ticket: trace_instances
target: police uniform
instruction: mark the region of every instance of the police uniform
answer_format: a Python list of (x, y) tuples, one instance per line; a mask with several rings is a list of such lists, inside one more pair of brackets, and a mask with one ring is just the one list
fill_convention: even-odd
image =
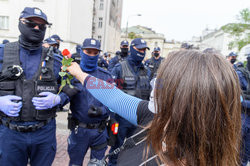
[[(1, 72), (0, 91), (1, 100), (8, 95), (20, 96), (22, 101), (22, 106), (18, 116), (15, 117), (0, 111), (0, 118), (0, 131), (1, 135), (0, 144), (0, 151), (1, 155), (0, 159), (0, 163), (4, 165), (27, 165), (29, 158), (31, 165), (51, 165), (54, 159), (56, 151), (56, 136), (55, 111), (59, 103), (54, 105), (50, 108), (43, 110), (36, 110), (39, 106), (33, 102), (35, 96), (39, 95), (42, 92), (49, 92), (53, 96), (57, 96), (56, 94), (58, 89), (57, 80), (59, 77), (58, 73), (59, 73), (61, 66), (60, 62), (48, 49), (42, 48), (41, 43), (36, 46), (26, 47), (27, 42), (22, 41), (22, 34), (17, 42), (10, 43), (0, 46), (0, 68)], [(39, 17), (47, 21), (46, 15), (39, 8), (28, 8), (26, 7), (19, 18)], [(14, 72), (16, 67), (23, 71), (23, 74), (19, 76), (8, 75), (7, 73)], [(60, 94), (61, 101), (65, 101), (67, 97), (64, 93)], [(15, 65), (21, 66), (21, 68), (14, 66)], [(38, 96), (37, 99), (43, 98)]]
[(60, 50), (59, 49), (60, 45), (61, 44), (59, 43), (64, 41), (57, 35), (55, 34), (51, 36), (51, 39), (56, 41), (57, 43), (57, 48), (55, 49), (55, 53), (59, 55), (62, 55)]
[[(155, 110), (153, 99), (154, 89), (151, 93), (150, 101), (146, 101), (126, 94), (122, 92), (117, 88), (100, 89), (96, 90), (92, 88), (92, 87), (88, 85), (92, 83), (91, 79), (97, 79), (92, 76), (88, 76), (85, 81), (83, 85), (88, 91), (90, 93), (97, 99), (113, 110), (115, 112), (126, 119), (135, 125), (142, 126), (144, 127), (143, 131), (139, 126), (133, 135), (126, 140), (123, 145), (111, 153), (108, 154), (108, 156), (112, 156), (120, 151), (120, 153), (116, 163), (110, 161), (109, 165), (130, 166), (139, 166), (146, 165), (152, 166), (159, 165), (161, 162), (157, 156), (149, 146), (149, 152), (147, 157), (144, 152), (147, 143), (145, 138), (147, 134), (147, 130), (145, 128), (152, 120), (154, 116)], [(154, 82), (152, 82), (152, 87), (155, 87)]]
[[(108, 60), (105, 60), (104, 57), (99, 57), (98, 62), (98, 66), (106, 70), (108, 69), (109, 65)], [(104, 55), (107, 59), (108, 55), (107, 52), (106, 54), (105, 52)]]
[(76, 61), (79, 65), (80, 64), (81, 58), (80, 53), (81, 49), (81, 45), (77, 45), (76, 48), (76, 52), (73, 54), (72, 55), (71, 59), (72, 58), (73, 58), (75, 63)]
[(243, 63), (239, 62), (239, 63), (233, 65), (234, 69), (235, 69), (238, 76), (242, 92), (243, 98), (241, 116), (242, 132), (242, 141), (241, 160), (241, 165), (243, 166), (247, 166), (248, 161), (250, 161), (250, 91), (249, 87), (250, 81), (250, 76), (249, 78), (250, 73), (249, 73), (248, 69), (244, 68), (244, 67)]
[[(73, 125), (71, 127), (71, 133), (68, 139), (68, 152), (70, 159), (70, 165), (82, 165), (85, 155), (88, 149), (91, 148), (91, 153), (89, 165), (94, 164), (100, 163), (104, 156), (105, 152), (107, 148), (107, 140), (108, 138), (106, 126), (106, 121), (109, 115), (109, 111), (107, 107), (106, 107), (92, 96), (82, 84), (78, 81), (74, 79), (73, 85), (79, 89), (79, 92), (71, 98), (70, 103), (70, 109), (72, 112)], [(82, 70), (100, 79), (105, 80), (111, 81), (112, 78), (110, 73), (101, 68), (97, 66), (98, 55), (96, 55), (94, 65), (90, 66), (93, 61), (93, 59), (89, 61), (90, 56), (81, 51), (80, 53), (82, 59), (80, 65)], [(100, 49), (100, 44), (98, 40), (92, 39), (85, 39), (82, 48), (84, 49), (91, 48)], [(102, 88), (102, 84), (95, 83), (96, 80), (91, 80), (93, 88)]]
[(154, 78), (156, 78), (157, 71), (163, 59), (164, 58), (160, 57), (157, 60), (156, 58), (154, 54), (155, 54), (155, 52), (156, 50), (158, 55), (156, 56), (160, 56), (158, 52), (160, 51), (160, 48), (159, 47), (155, 47), (154, 50), (152, 57), (145, 62), (145, 65), (148, 69), (148, 75), (151, 81)]
[(149, 69), (148, 73), (148, 77), (149, 75), (150, 80), (156, 77), (157, 71), (160, 65), (162, 60), (164, 59), (161, 57), (159, 59), (155, 59), (153, 56), (148, 62), (147, 67), (148, 65), (148, 71)]
[(120, 43), (120, 47), (121, 51), (117, 51), (116, 54), (116, 56), (110, 60), (109, 67), (108, 66), (108, 71), (110, 71), (111, 72), (114, 67), (117, 63), (119, 63), (123, 61), (127, 58), (129, 52), (128, 48), (123, 48), (123, 46), (127, 46), (129, 45), (128, 41), (125, 40)]
[[(130, 48), (131, 52), (131, 54), (126, 60), (121, 62), (121, 63), (116, 64), (112, 71), (113, 78), (117, 81), (116, 82), (117, 86), (123, 91), (128, 94), (145, 100), (149, 100), (150, 93), (151, 87), (150, 89), (149, 79), (147, 75), (147, 71), (143, 64), (142, 65), (142, 61), (146, 54), (142, 55), (137, 54), (141, 54), (132, 47), (134, 46), (140, 48), (148, 48), (145, 41), (139, 38), (132, 40)], [(136, 126), (135, 126), (123, 118), (116, 114), (115, 117), (118, 122), (119, 122), (119, 126), (118, 139), (115, 146), (112, 146), (110, 152), (119, 147), (123, 144), (124, 139), (130, 137), (134, 132), (136, 128)], [(109, 165), (116, 165), (117, 154), (109, 157)]]

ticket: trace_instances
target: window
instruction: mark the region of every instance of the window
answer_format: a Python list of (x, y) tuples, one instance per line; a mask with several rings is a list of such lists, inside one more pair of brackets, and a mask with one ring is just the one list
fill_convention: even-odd
[(102, 35), (101, 37), (99, 34), (98, 39), (100, 42), (101, 44)]
[(101, 17), (99, 17), (98, 28), (102, 28), (103, 20), (103, 18)]
[(0, 16), (0, 29), (9, 29), (9, 17), (7, 16)]
[(104, 5), (101, 1), (100, 3), (99, 10), (103, 10), (104, 6)]
[(155, 42), (154, 45), (156, 48), (158, 46), (158, 42)]

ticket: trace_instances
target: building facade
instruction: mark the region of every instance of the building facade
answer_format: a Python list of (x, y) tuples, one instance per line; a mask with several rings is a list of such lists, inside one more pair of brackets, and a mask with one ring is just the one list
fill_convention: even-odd
[(101, 48), (104, 52), (108, 52), (112, 54), (113, 54), (119, 49), (119, 45), (121, 32), (121, 28), (122, 10), (123, 0), (94, 0), (93, 22), (92, 29), (92, 36), (97, 39), (101, 41)]
[(133, 26), (128, 28), (128, 36), (126, 33), (126, 29), (122, 29), (121, 41), (122, 40), (128, 40), (130, 44), (133, 39), (128, 38), (130, 37), (129, 33), (134, 33), (137, 37), (141, 37), (142, 38), (146, 41), (148, 46), (150, 49), (151, 50), (147, 50), (145, 60), (151, 58), (151, 54), (155, 46), (156, 47), (160, 47), (161, 49), (161, 55), (162, 57), (166, 57), (169, 53), (169, 52), (179, 50), (180, 48), (180, 43), (173, 41), (166, 41), (165, 37), (163, 34), (159, 33), (157, 33), (150, 28), (138, 25), (137, 26)]
[(229, 50), (228, 44), (233, 40), (232, 37), (231, 38), (229, 34), (223, 32), (223, 30), (214, 30), (214, 31), (209, 33), (204, 36), (202, 36), (202, 40), (200, 44), (200, 49), (203, 50), (207, 48), (214, 48), (222, 53), (222, 55), (226, 57), (229, 53), (237, 50)]
[(37, 7), (44, 11), (48, 17), (48, 21), (53, 24), (51, 28), (47, 28), (46, 34), (46, 38), (54, 34), (57, 34), (64, 40), (61, 44), (60, 49), (68, 48), (71, 52), (75, 52), (75, 44), (82, 44), (83, 40), (87, 38), (93, 37), (100, 40), (102, 45), (102, 50), (113, 53), (119, 48), (120, 36), (121, 26), (122, 0), (0, 0), (0, 44), (3, 39), (7, 39), (11, 41), (17, 41), (20, 33), (18, 29), (18, 19), (22, 10), (26, 7)]
[(54, 34), (57, 34), (65, 41), (61, 43), (61, 49), (66, 48), (74, 52), (75, 50), (75, 45), (82, 43), (84, 38), (91, 37), (92, 30), (92, 26), (93, 0), (73, 0), (75, 1), (67, 0), (0, 0), (0, 17), (7, 17), (6, 23), (6, 28), (0, 28), (0, 40), (4, 39), (8, 39), (11, 41), (17, 41), (20, 33), (18, 29), (18, 19), (22, 10), (26, 7), (37, 7), (44, 11), (48, 17), (48, 21), (52, 24), (51, 28), (47, 28), (46, 37), (48, 37)]

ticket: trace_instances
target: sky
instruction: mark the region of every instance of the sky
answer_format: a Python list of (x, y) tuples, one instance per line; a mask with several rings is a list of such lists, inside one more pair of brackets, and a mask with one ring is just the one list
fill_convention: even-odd
[[(193, 36), (201, 36), (202, 32), (205, 28), (213, 29), (216, 28), (218, 29), (225, 24), (230, 23), (237, 22), (236, 18), (240, 11), (245, 8), (250, 8), (250, 0), (123, 0), (122, 23), (122, 28), (125, 28), (128, 20), (128, 27), (139, 25), (145, 26), (151, 28), (158, 33), (161, 33), (165, 35), (166, 40), (187, 41), (191, 40)], [(141, 14), (141, 16), (134, 16), (138, 14)]]

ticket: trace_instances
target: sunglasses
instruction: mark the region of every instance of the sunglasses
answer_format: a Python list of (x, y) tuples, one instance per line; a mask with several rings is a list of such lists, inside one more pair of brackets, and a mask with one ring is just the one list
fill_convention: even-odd
[(27, 20), (20, 20), (25, 23), (28, 27), (33, 28), (37, 26), (38, 26), (40, 30), (45, 30), (47, 28), (47, 24), (40, 24)]

